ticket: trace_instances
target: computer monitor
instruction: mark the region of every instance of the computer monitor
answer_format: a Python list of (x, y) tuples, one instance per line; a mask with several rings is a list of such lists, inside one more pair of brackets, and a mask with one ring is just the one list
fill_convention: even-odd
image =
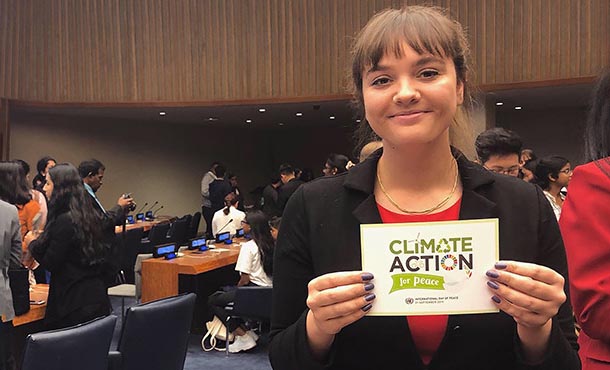
[(239, 228), (241, 229), (237, 229), (236, 232), (235, 236), (238, 237), (244, 237), (245, 233), (243, 228)]
[(177, 252), (177, 244), (175, 243), (168, 243), (170, 244), (166, 244), (155, 246), (153, 248), (153, 257), (155, 258), (162, 257), (168, 254)]
[(144, 219), (144, 213), (138, 213), (136, 216), (136, 220), (139, 221), (143, 221)]
[(128, 224), (134, 224), (135, 222), (133, 215), (127, 215), (126, 220)]
[(147, 211), (145, 215), (145, 218), (148, 219), (152, 219), (154, 218), (152, 209), (151, 211)]
[(206, 238), (202, 236), (202, 237), (195, 238), (191, 239), (188, 245), (188, 250), (192, 250), (199, 249), (197, 250), (203, 251), (207, 250)]
[(230, 232), (227, 231), (222, 233), (216, 234), (216, 241), (217, 243), (221, 243), (231, 239)]

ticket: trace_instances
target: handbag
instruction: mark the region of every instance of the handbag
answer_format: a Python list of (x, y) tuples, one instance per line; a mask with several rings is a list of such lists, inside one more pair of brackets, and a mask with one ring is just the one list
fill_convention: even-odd
[(8, 272), (10, 288), (11, 288), (14, 311), (17, 316), (27, 313), (30, 309), (29, 275), (29, 270), (23, 266), (18, 268), (9, 268)]
[[(217, 340), (227, 341), (226, 335), (227, 329), (222, 320), (216, 316), (214, 316), (213, 320), (206, 322), (207, 333), (204, 336), (201, 342), (202, 348), (205, 351), (210, 351), (214, 349), (221, 351), (225, 351), (225, 348), (221, 348), (217, 346)], [(229, 342), (234, 340), (234, 335), (231, 333), (229, 333)], [(205, 343), (208, 337), (210, 346), (208, 348)]]

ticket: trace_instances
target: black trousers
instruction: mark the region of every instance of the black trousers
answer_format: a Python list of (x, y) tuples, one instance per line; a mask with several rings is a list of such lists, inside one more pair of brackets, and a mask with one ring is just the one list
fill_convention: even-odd
[(228, 287), (226, 291), (218, 291), (209, 296), (208, 300), (208, 304), (210, 308), (214, 315), (218, 317), (221, 321), (227, 325), (229, 332), (233, 332), (235, 329), (241, 325), (242, 321), (238, 319), (231, 319), (227, 324), (227, 319), (229, 316), (229, 312), (224, 309), (229, 303), (234, 301), (235, 295), (235, 287)]
[(7, 322), (3, 322), (0, 319), (0, 370), (11, 370), (15, 369), (15, 365), (14, 358), (11, 352), (11, 339), (13, 328), (12, 321)]
[(214, 212), (211, 207), (202, 207), (202, 215), (205, 221), (206, 225), (206, 232), (205, 230), (206, 239), (210, 239), (213, 238), (212, 231), (212, 221), (214, 214)]

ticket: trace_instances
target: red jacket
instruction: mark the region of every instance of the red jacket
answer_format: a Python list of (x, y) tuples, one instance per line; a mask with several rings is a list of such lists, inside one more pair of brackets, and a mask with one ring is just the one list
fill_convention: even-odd
[(569, 185), (569, 194), (563, 206), (560, 221), (560, 225), (567, 253), (571, 299), (577, 320), (582, 329), (579, 339), (580, 355), (583, 365), (583, 370), (610, 369), (610, 321), (608, 317), (610, 310), (610, 157), (577, 167)]

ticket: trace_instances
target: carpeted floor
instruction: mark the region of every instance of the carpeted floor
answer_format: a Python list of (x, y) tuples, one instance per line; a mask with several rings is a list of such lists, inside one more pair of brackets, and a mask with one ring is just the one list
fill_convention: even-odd
[[(243, 352), (235, 354), (231, 354), (227, 357), (224, 352), (214, 351), (206, 352), (201, 349), (201, 340), (203, 335), (191, 335), (190, 337), (184, 369), (187, 370), (204, 370), (208, 369), (221, 370), (229, 369), (270, 370), (271, 366), (268, 359), (267, 349), (268, 339), (266, 335), (262, 335), (259, 339), (257, 347), (247, 352)], [(116, 297), (111, 297), (112, 305), (114, 309), (113, 313), (119, 318), (115, 331), (113, 341), (111, 345), (111, 350), (115, 350), (117, 345), (120, 334), (121, 322), (121, 299)], [(126, 299), (125, 304), (126, 308), (136, 303), (134, 299)]]

